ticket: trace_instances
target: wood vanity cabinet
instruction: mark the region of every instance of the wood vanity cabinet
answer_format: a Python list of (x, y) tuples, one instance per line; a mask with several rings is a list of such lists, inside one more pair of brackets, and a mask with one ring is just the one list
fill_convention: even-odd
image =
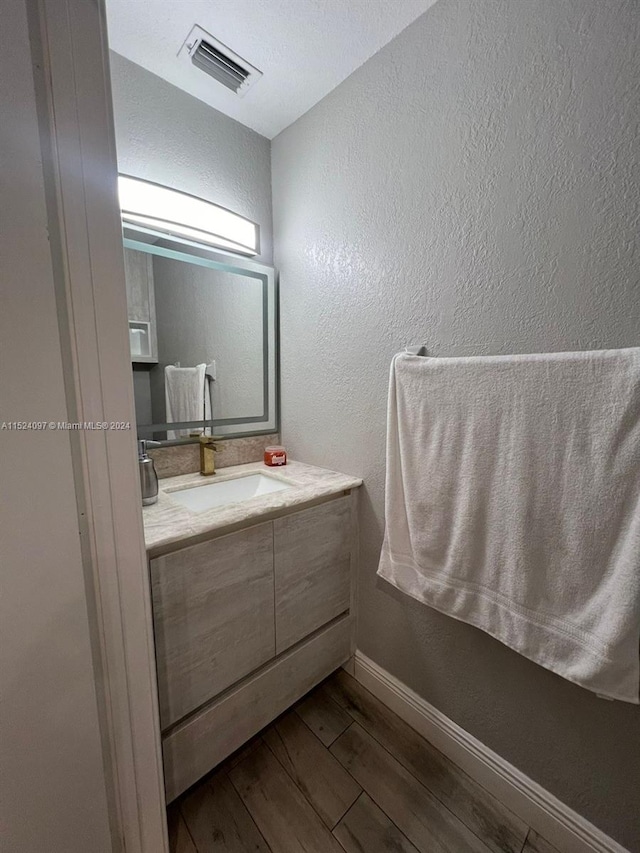
[(352, 490), (313, 506), (150, 559), (150, 568), (167, 802), (171, 801), (348, 659), (354, 650), (354, 609), (357, 529), (356, 512), (357, 491)]

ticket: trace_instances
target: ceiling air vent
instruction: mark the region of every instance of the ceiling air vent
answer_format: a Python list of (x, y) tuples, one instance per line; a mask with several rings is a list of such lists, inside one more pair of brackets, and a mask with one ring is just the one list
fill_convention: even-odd
[(262, 75), (260, 71), (200, 27), (195, 25), (177, 55), (190, 60), (193, 65), (204, 72), (239, 96), (244, 96), (248, 90)]

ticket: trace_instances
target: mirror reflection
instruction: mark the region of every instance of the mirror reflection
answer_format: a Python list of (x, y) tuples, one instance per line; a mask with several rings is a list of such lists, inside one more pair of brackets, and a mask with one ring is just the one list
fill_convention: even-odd
[(209, 427), (222, 435), (248, 434), (276, 427), (275, 382), (275, 285), (273, 269), (250, 261), (162, 240), (152, 243), (125, 238), (125, 267), (129, 316), (129, 329), (137, 422), (140, 437), (171, 441), (193, 438)]

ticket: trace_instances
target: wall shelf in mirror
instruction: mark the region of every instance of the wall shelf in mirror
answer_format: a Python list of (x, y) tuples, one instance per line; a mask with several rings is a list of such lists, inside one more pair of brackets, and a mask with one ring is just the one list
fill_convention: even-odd
[(157, 359), (152, 356), (151, 349), (151, 322), (138, 322), (129, 320), (129, 337), (131, 356), (132, 362), (137, 363), (156, 363)]
[(154, 285), (153, 280), (153, 269), (151, 257), (146, 254), (125, 249), (124, 255), (129, 327), (129, 337), (132, 363), (157, 363), (157, 347)]

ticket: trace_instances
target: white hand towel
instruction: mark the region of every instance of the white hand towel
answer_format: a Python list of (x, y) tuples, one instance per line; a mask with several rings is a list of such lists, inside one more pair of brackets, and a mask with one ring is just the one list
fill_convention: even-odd
[[(165, 366), (165, 389), (166, 423), (207, 420), (211, 418), (211, 414), (208, 383), (206, 376), (206, 364), (202, 363), (192, 367), (178, 367), (171, 365)], [(203, 432), (203, 428), (168, 430), (167, 437), (171, 440)]]
[(523, 655), (575, 683), (609, 698), (638, 703), (640, 620), (640, 348), (594, 352), (463, 358), (426, 358), (402, 353), (393, 360), (389, 393), (386, 492), (386, 531), (378, 574), (409, 595), (449, 615), (484, 630)]

